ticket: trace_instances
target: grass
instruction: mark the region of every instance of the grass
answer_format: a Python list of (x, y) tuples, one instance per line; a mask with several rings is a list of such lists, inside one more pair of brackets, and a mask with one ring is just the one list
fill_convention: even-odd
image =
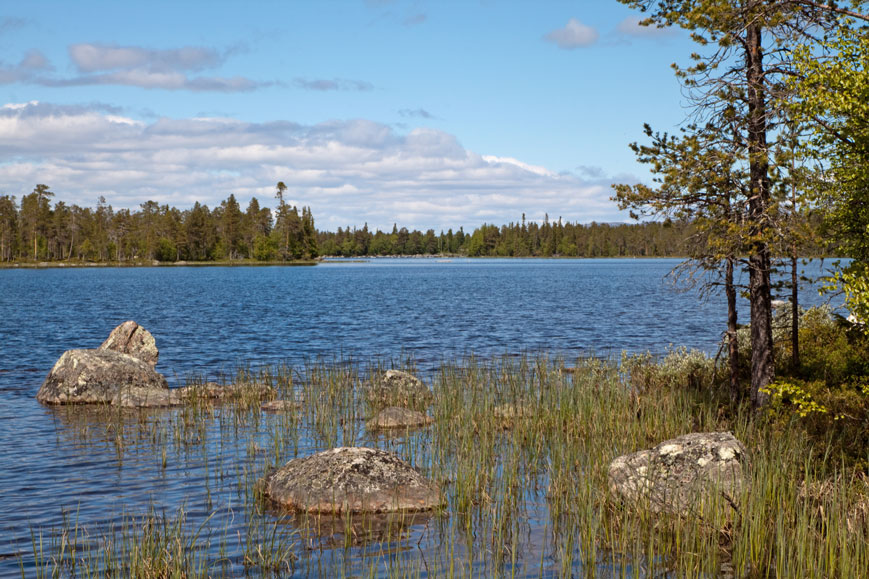
[[(546, 356), (444, 362), (428, 377), (434, 393), (431, 427), (383, 434), (365, 432), (365, 421), (375, 409), (367, 407), (364, 384), (384, 367), (350, 361), (316, 361), (299, 368), (284, 366), (239, 370), (230, 381), (271, 386), (270, 398), (303, 401), (298, 409), (279, 413), (261, 412), (262, 391), (251, 389), (221, 403), (200, 398), (181, 408), (148, 413), (103, 409), (99, 420), (83, 420), (75, 431), (79, 442), (111, 446), (121, 464), (131, 454), (148, 457), (162, 470), (180, 462), (199, 471), (207, 489), (205, 498), (235, 496), (232, 518), (212, 505), (194, 519), (182, 507), (167, 515), (154, 509), (99, 530), (66, 518), (59, 529), (34, 529), (30, 552), (21, 555), (22, 576), (95, 576), (180, 577), (250, 575), (442, 577), (493, 576), (623, 576), (854, 577), (869, 569), (869, 484), (864, 474), (836, 458), (834, 439), (820, 449), (795, 419), (790, 424), (729, 408), (717, 391), (722, 380), (711, 360), (697, 353), (677, 351), (660, 361), (638, 355), (617, 361), (591, 358), (571, 362)], [(317, 449), (358, 444), (393, 450), (442, 486), (446, 506), (429, 516), (324, 518), (279, 512), (261, 503), (255, 482), (271, 468)], [(714, 500), (690, 513), (669, 516), (622, 504), (608, 491), (607, 468), (613, 458), (688, 432), (731, 430), (750, 450), (749, 482), (732, 503)], [(73, 425), (82, 408), (64, 409)], [(512, 404), (512, 412), (495, 411)]]

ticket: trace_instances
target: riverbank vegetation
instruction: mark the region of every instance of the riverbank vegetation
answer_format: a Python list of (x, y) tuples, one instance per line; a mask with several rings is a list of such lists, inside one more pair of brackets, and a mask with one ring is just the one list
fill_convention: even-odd
[[(607, 360), (592, 358), (567, 360), (542, 354), (486, 360), (472, 358), (443, 363), (423, 373), (435, 394), (427, 410), (435, 420), (429, 427), (382, 433), (367, 430), (365, 421), (379, 409), (365, 394), (365, 381), (390, 364), (343, 362), (241, 369), (227, 380), (272, 386), (275, 397), (293, 402), (278, 413), (262, 412), (257, 388), (219, 404), (203, 399), (179, 409), (140, 411), (62, 407), (52, 409), (62, 427), (62, 438), (83, 447), (111, 449), (121, 465), (127, 459), (190, 476), (197, 484), (186, 484), (186, 509), (120, 513), (105, 524), (79, 522), (73, 510), (59, 528), (33, 528), (31, 544), (19, 546), (22, 576), (223, 576), (280, 574), (311, 577), (362, 576), (654, 576), (859, 577), (869, 565), (869, 484), (865, 444), (851, 438), (867, 431), (866, 397), (848, 399), (869, 377), (865, 363), (869, 347), (863, 334), (854, 334), (824, 311), (805, 312), (804, 365), (772, 391), (773, 403), (763, 413), (730, 402), (726, 367), (702, 353), (677, 350), (660, 359), (639, 355)], [(272, 468), (298, 456), (341, 445), (365, 445), (395, 452), (441, 486), (445, 506), (431, 515), (309, 517), (282, 511), (261, 501), (255, 482)], [(648, 504), (625, 505), (609, 490), (608, 465), (615, 458), (688, 432), (731, 430), (748, 448), (747, 484), (732, 499), (680, 514), (659, 513)], [(419, 374), (411, 360), (400, 365)], [(498, 412), (508, 404), (515, 412)]]

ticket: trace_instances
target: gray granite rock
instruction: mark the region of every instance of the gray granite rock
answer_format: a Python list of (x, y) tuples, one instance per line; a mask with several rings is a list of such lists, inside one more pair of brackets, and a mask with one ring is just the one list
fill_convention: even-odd
[(159, 356), (155, 340), (151, 333), (134, 321), (127, 321), (116, 327), (98, 349), (105, 350), (111, 350), (136, 357), (150, 364), (152, 368), (156, 366)]
[(661, 443), (653, 448), (618, 457), (609, 466), (608, 478), (611, 492), (629, 503), (647, 504), (652, 511), (682, 513), (698, 506), (702, 501), (734, 499), (744, 484), (744, 472), (747, 456), (744, 446), (729, 432), (687, 434)]
[(155, 371), (149, 363), (133, 356), (106, 349), (95, 350), (70, 350), (64, 353), (51, 370), (37, 393), (37, 399), (42, 403), (51, 404), (113, 403), (123, 392), (135, 389), (135, 397), (140, 399), (152, 396), (156, 399), (168, 396), (168, 385), (165, 377)]
[(258, 482), (257, 487), (263, 496), (289, 509), (313, 513), (372, 513), (425, 511), (440, 506), (441, 500), (438, 487), (394, 454), (382, 450), (360, 447), (342, 447), (329, 450), (310, 456), (291, 460), (283, 467), (269, 474)]

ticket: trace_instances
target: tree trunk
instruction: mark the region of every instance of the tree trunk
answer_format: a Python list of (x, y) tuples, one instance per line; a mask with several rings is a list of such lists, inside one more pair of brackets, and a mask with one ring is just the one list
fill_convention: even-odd
[(751, 328), (751, 402), (754, 409), (766, 404), (769, 395), (761, 390), (772, 382), (775, 375), (772, 334), (772, 313), (770, 275), (770, 252), (766, 238), (770, 185), (768, 171), (767, 131), (761, 25), (757, 22), (750, 22), (746, 32), (746, 62), (748, 109), (748, 147), (750, 182), (749, 217), (751, 225), (752, 248), (749, 259)]
[(792, 357), (791, 361), (792, 371), (797, 372), (800, 365), (799, 340), (799, 316), (798, 293), (798, 276), (797, 271), (798, 263), (796, 244), (792, 244), (791, 269), (791, 280), (792, 286), (791, 291), (792, 325), (791, 329)]
[(737, 334), (737, 299), (736, 290), (733, 277), (734, 271), (734, 257), (728, 257), (726, 262), (725, 285), (725, 292), (727, 300), (728, 314), (728, 330), (727, 328), (730, 380), (730, 399), (732, 404), (735, 405), (739, 402), (741, 395), (739, 384), (739, 360)]

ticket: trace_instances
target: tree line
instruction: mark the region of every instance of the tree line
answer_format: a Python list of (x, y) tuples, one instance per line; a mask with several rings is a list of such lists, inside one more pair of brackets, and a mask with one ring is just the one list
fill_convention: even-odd
[(547, 215), (542, 224), (526, 221), (524, 215), (521, 221), (502, 225), (483, 224), (467, 234), (462, 227), (437, 233), (432, 228), (424, 232), (394, 225), (391, 232), (370, 231), (366, 224), (363, 228), (340, 228), (335, 232), (319, 232), (319, 242), (323, 254), (346, 257), (372, 255), (427, 255), (444, 254), (474, 257), (658, 257), (685, 255), (685, 244), (693, 229), (691, 223), (655, 222), (637, 224), (571, 223), (560, 220), (550, 222)]
[[(339, 228), (334, 232), (316, 230), (311, 208), (290, 206), (282, 200), (287, 186), (277, 183), (278, 206), (273, 211), (253, 197), (244, 212), (233, 194), (212, 209), (200, 202), (185, 211), (149, 200), (134, 210), (115, 210), (101, 197), (93, 209), (50, 199), (55, 195), (42, 183), (18, 202), (14, 196), (0, 195), (0, 262), (31, 261), (138, 262), (217, 261), (252, 260), (265, 262), (307, 260), (320, 256), (354, 257), (369, 256), (460, 255), (474, 257), (667, 257), (690, 255), (704, 230), (698, 224), (686, 219), (613, 224), (592, 222), (588, 224), (552, 221), (546, 216), (542, 223), (522, 220), (503, 225), (484, 224), (467, 233), (461, 228), (437, 232), (433, 229), (422, 231), (394, 225), (391, 231), (371, 230), (368, 226)], [(815, 244), (803, 244), (802, 256), (824, 255), (825, 249)]]
[(313, 215), (308, 207), (297, 208), (286, 203), (282, 197), (286, 187), (279, 183), (277, 209), (262, 207), (256, 198), (252, 198), (244, 212), (233, 194), (213, 209), (196, 202), (192, 208), (184, 210), (150, 201), (141, 204), (138, 210), (113, 209), (102, 196), (94, 209), (58, 201), (52, 205), (53, 192), (45, 184), (38, 184), (31, 193), (23, 196), (18, 204), (14, 196), (0, 195), (0, 261), (89, 261), (93, 262), (204, 261), (251, 259), (261, 261), (313, 260), (319, 254)]

